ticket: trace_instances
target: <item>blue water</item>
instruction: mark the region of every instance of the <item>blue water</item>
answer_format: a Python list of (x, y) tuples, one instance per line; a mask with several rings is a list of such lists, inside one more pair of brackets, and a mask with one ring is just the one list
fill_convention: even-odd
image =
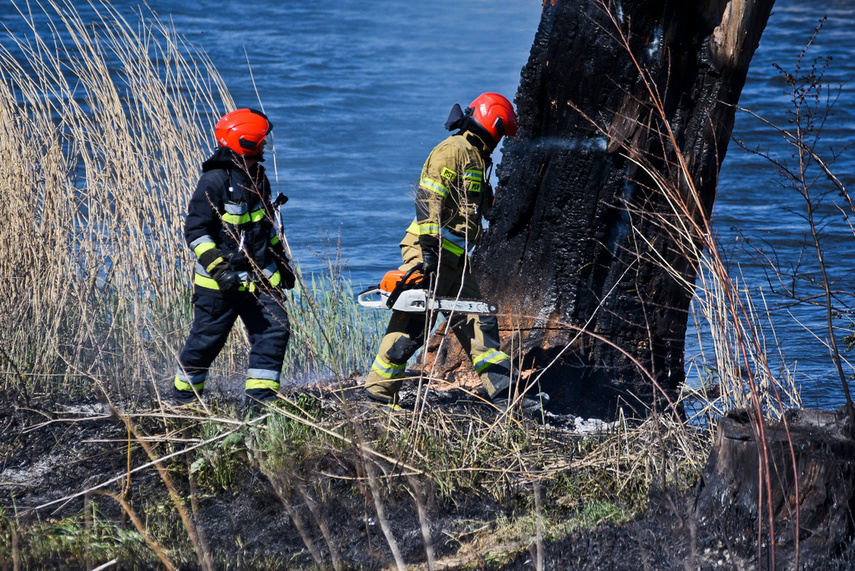
[[(170, 19), (179, 33), (210, 56), (238, 106), (263, 107), (274, 123), (275, 187), (291, 198), (284, 211), (288, 238), (304, 271), (321, 271), (327, 259), (340, 253), (346, 271), (356, 283), (369, 284), (398, 264), (398, 240), (413, 215), (412, 192), (428, 150), (446, 135), (442, 125), (453, 103), (467, 104), (482, 91), (497, 91), (513, 98), (539, 22), (542, 0), (480, 0), (413, 2), (339, 0), (335, 2), (259, 0), (255, 2), (147, 0), (159, 17)], [(788, 102), (782, 77), (773, 62), (789, 70), (823, 13), (830, 17), (806, 62), (819, 55), (834, 57), (825, 79), (843, 86), (819, 148), (843, 148), (853, 133), (853, 90), (855, 21), (851, 1), (779, 0), (752, 64), (740, 104), (781, 125), (786, 125)], [(764, 160), (731, 144), (721, 172), (713, 225), (735, 271), (744, 272), (744, 284), (756, 296), (759, 289), (769, 290), (766, 274), (745, 246), (746, 240), (774, 253), (784, 269), (798, 265), (815, 272), (811, 252), (801, 249), (807, 227), (798, 214), (805, 209), (796, 193), (786, 188)], [(822, 308), (776, 309), (772, 317), (788, 368), (795, 367), (806, 405), (833, 406), (842, 402), (842, 393), (822, 344), (797, 321), (824, 337)], [(855, 291), (849, 246), (854, 235), (831, 206), (824, 208), (823, 241), (837, 290)], [(790, 151), (774, 131), (742, 113), (737, 118), (734, 137), (791, 161)], [(16, 31), (23, 27), (8, 0), (0, 0), (0, 23)], [(851, 154), (844, 154), (833, 169), (851, 187), (855, 168)], [(115, 0), (112, 4), (130, 20), (137, 18), (139, 0)], [(689, 338), (687, 360), (697, 356), (697, 344)], [(773, 306), (782, 300), (769, 293)]]
[(400, 264), (398, 243), (413, 214), (412, 191), (428, 151), (448, 133), (442, 127), (453, 103), (467, 104), (482, 91), (497, 91), (513, 97), (539, 21), (540, 0), (506, 2), (472, 1), (407, 2), (346, 0), (333, 2), (283, 2), (227, 3), (206, 1), (187, 3), (185, 8), (172, 7), (172, 2), (150, 2), (155, 11), (171, 15), (178, 31), (207, 52), (225, 79), (238, 107), (258, 104), (247, 67), (247, 55), (264, 108), (275, 124), (274, 141), (280, 189), (291, 198), (285, 209), (287, 236), (304, 270), (320, 269), (327, 254), (339, 247), (352, 278), (359, 283), (376, 283), (385, 271)]
[[(757, 305), (762, 307), (761, 289), (772, 308), (772, 321), (787, 369), (795, 371), (805, 406), (836, 406), (844, 401), (841, 384), (823, 341), (828, 338), (824, 308), (813, 305), (787, 306), (787, 299), (772, 292), (782, 287), (757, 259), (756, 249), (761, 249), (788, 275), (797, 269), (819, 279), (816, 257), (804, 218), (805, 200), (771, 168), (769, 161), (744, 151), (732, 141), (720, 173), (718, 194), (712, 224), (731, 263), (732, 275), (744, 274), (743, 285), (749, 288)], [(839, 96), (815, 149), (827, 160), (853, 142), (855, 130), (855, 69), (853, 3), (841, 0), (827, 2), (778, 0), (753, 61), (740, 104), (782, 127), (790, 127), (793, 107), (784, 76), (772, 64), (793, 73), (796, 60), (823, 15), (829, 16), (816, 40), (803, 59), (803, 69), (809, 69), (816, 58), (833, 57), (823, 78), (833, 98)], [(821, 241), (834, 291), (855, 292), (852, 249), (853, 231), (835, 206), (845, 204), (833, 191), (820, 201), (817, 216), (821, 231)], [(733, 136), (752, 149), (760, 147), (792, 168), (798, 166), (791, 149), (776, 131), (745, 113), (738, 113)], [(848, 188), (855, 191), (855, 158), (850, 151), (843, 152), (831, 168)], [(815, 197), (834, 189), (820, 175), (812, 192)], [(804, 296), (820, 294), (819, 289), (799, 282), (797, 291)], [(845, 294), (838, 297), (840, 304), (851, 307), (853, 300)], [(770, 346), (775, 344), (770, 325), (764, 327)], [(843, 326), (848, 320), (839, 318), (834, 325)], [(844, 364), (846, 375), (852, 375), (852, 368)], [(844, 333), (838, 332), (836, 336), (839, 346)], [(695, 344), (687, 345), (688, 359)], [(814, 167), (810, 172), (813, 177), (819, 174)]]

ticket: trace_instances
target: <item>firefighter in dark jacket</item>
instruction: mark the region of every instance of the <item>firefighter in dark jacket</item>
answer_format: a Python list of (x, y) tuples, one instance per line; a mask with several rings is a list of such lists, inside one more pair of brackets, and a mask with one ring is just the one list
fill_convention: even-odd
[(245, 389), (247, 400), (264, 402), (275, 399), (280, 385), (280, 374), (290, 331), (283, 290), (293, 287), (295, 278), (276, 228), (269, 180), (262, 165), (265, 140), (273, 126), (263, 113), (250, 109), (239, 109), (225, 115), (216, 125), (217, 149), (202, 165), (203, 173), (189, 203), (185, 227), (185, 240), (196, 256), (193, 299), (194, 315), (192, 327), (184, 347), (179, 356), (179, 366), (174, 380), (173, 397), (179, 403), (191, 402), (202, 394), (210, 365), (222, 349), (236, 319), (240, 317), (245, 325), (251, 347)]
[[(434, 148), (423, 166), (415, 202), (416, 215), (400, 244), (403, 263), (399, 269), (405, 272), (421, 264), (425, 287), (433, 287), (435, 295), (477, 299), (482, 297), (472, 272), (469, 255), (482, 231), (482, 214), (492, 206), (493, 192), (486, 179), (492, 153), (502, 138), (516, 135), (517, 121), (512, 104), (499, 93), (484, 93), (474, 100), (464, 112), (455, 104), (446, 124), (448, 130), (459, 130)], [(396, 408), (408, 359), (423, 345), (427, 326), (425, 314), (394, 311), (364, 386), (369, 397)], [(494, 315), (456, 314), (451, 316), (450, 326), (471, 360), (491, 401), (506, 408), (512, 395), (510, 357), (501, 351), (497, 319)], [(523, 407), (536, 405), (529, 398)]]

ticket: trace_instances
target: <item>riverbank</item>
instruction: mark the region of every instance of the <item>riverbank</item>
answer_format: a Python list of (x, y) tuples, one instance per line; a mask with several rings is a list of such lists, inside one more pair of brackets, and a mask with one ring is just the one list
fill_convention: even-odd
[[(155, 406), (120, 412), (106, 403), (31, 403), (31, 407), (9, 407), (2, 417), (0, 489), (0, 561), (23, 568), (91, 569), (113, 561), (103, 568), (146, 569), (155, 567), (237, 569), (387, 569), (403, 563), (407, 569), (750, 569), (757, 563), (735, 555), (724, 541), (696, 525), (692, 507), (695, 486), (711, 440), (708, 430), (691, 433), (658, 417), (635, 426), (624, 423), (582, 435), (568, 419), (505, 418), (465, 388), (438, 385), (403, 414), (390, 414), (353, 394), (322, 386), (289, 395), (270, 414), (245, 423), (238, 402), (209, 402), (209, 410), (178, 410)], [(814, 569), (850, 569), (855, 557), (853, 546)]]
[[(429, 391), (425, 400), (405, 414), (392, 415), (357, 397), (344, 400), (329, 388), (289, 395), (281, 410), (258, 422), (241, 423), (237, 403), (211, 403), (210, 411), (172, 411), (165, 407), (117, 413), (104, 403), (35, 404), (30, 409), (11, 409), (4, 416), (0, 448), (3, 460), (0, 482), (3, 510), (2, 560), (24, 562), (23, 568), (45, 567), (84, 568), (116, 559), (119, 568), (148, 568), (156, 564), (159, 548), (176, 567), (198, 565), (198, 556), (179, 512), (189, 512), (203, 553), (208, 553), (216, 568), (280, 569), (319, 566), (347, 569), (384, 568), (394, 564), (396, 549), (409, 568), (425, 567), (431, 557), (435, 568), (500, 567), (579, 530), (630, 519), (644, 507), (647, 476), (632, 454), (607, 456), (625, 445), (637, 450), (644, 437), (616, 431), (583, 438), (570, 423), (559, 426), (523, 418), (502, 418), (477, 395), (460, 388)], [(151, 465), (152, 458), (163, 458), (166, 478)], [(132, 524), (136, 514), (150, 540)], [(170, 498), (170, 485), (180, 500)]]

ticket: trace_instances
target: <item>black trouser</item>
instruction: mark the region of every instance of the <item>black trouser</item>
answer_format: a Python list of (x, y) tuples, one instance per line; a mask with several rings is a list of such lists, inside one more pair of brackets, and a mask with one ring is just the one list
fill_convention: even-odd
[(240, 317), (246, 328), (250, 344), (249, 364), (246, 374), (246, 393), (248, 397), (259, 400), (273, 399), (280, 386), (279, 378), (290, 333), (288, 316), (284, 307), (285, 295), (281, 290), (247, 292), (243, 291), (224, 295), (219, 291), (196, 286), (193, 296), (194, 316), (192, 327), (184, 347), (179, 356), (179, 366), (175, 381), (175, 397), (186, 401), (194, 397), (194, 390), (201, 394), (211, 364), (223, 348), (236, 319)]

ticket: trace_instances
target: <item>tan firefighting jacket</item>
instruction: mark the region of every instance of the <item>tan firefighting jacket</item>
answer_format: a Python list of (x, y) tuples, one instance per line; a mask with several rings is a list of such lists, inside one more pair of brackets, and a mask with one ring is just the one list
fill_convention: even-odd
[(472, 250), (482, 230), (482, 211), (491, 206), (493, 198), (492, 191), (485, 178), (485, 157), (489, 157), (490, 151), (478, 137), (468, 130), (447, 138), (435, 147), (424, 164), (416, 197), (416, 217), (406, 232), (417, 235), (420, 244), (441, 243), (443, 250), (456, 256)]

